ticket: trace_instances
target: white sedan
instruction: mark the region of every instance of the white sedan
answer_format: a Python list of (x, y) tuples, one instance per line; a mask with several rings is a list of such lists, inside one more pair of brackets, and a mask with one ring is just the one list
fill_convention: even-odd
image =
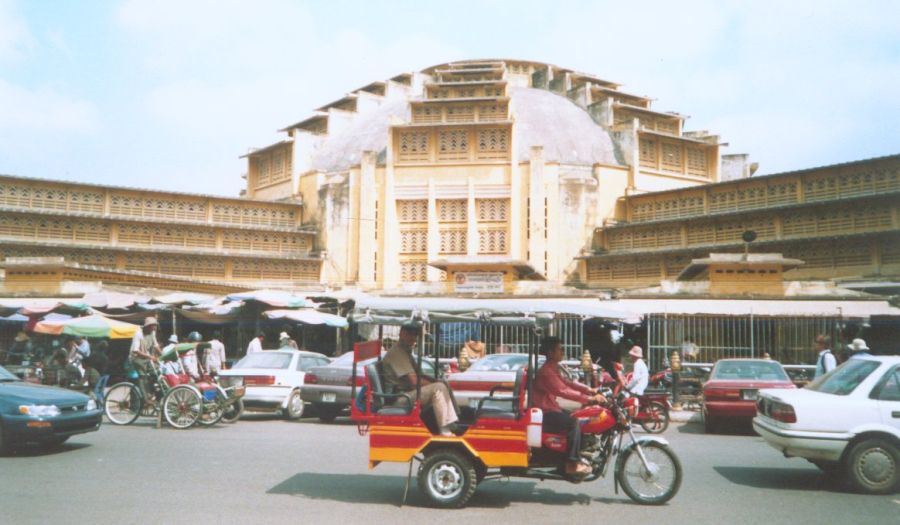
[(757, 406), (758, 414), (753, 421), (754, 429), (772, 446), (788, 457), (799, 457), (807, 459), (826, 471), (845, 476), (854, 489), (870, 493), (892, 493), (900, 488), (900, 356), (852, 358), (831, 372), (815, 380), (805, 388), (794, 390), (761, 390)]
[(330, 361), (325, 355), (313, 352), (293, 350), (266, 350), (249, 354), (236, 363), (231, 369), (220, 371), (219, 375), (223, 377), (242, 378), (246, 389), (243, 399), (244, 406), (246, 410), (279, 411), (286, 419), (298, 419), (303, 415), (305, 404), (300, 396), (306, 373), (312, 367), (327, 365)]

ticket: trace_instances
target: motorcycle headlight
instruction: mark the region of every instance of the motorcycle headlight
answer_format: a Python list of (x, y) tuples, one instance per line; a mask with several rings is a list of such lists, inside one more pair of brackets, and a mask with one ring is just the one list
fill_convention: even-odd
[(95, 400), (93, 399), (89, 399), (86, 405), (86, 410), (90, 411), (92, 410), (96, 410), (97, 408), (97, 404)]
[(19, 408), (19, 413), (25, 415), (36, 417), (54, 417), (60, 415), (60, 411), (58, 407), (54, 405), (21, 405)]

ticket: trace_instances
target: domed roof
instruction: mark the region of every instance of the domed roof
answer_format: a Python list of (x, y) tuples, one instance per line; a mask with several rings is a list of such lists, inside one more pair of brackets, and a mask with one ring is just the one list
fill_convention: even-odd
[(511, 105), (515, 120), (514, 133), (518, 146), (519, 161), (529, 160), (531, 146), (544, 146), (544, 160), (570, 164), (591, 165), (595, 163), (618, 165), (624, 165), (608, 131), (595, 123), (588, 113), (567, 98), (545, 90), (535, 88), (510, 86)]
[[(583, 165), (604, 164), (625, 165), (608, 131), (596, 123), (586, 111), (565, 97), (543, 89), (509, 85), (508, 92), (514, 123), (513, 130), (518, 150), (519, 161), (528, 161), (532, 146), (543, 146), (545, 161)], [(352, 115), (351, 120), (339, 129), (325, 136), (312, 155), (312, 169), (326, 172), (343, 171), (359, 164), (364, 151), (375, 151), (379, 153), (379, 163), (384, 163), (389, 127), (396, 121), (407, 122), (411, 121), (409, 99), (385, 97), (379, 106)]]

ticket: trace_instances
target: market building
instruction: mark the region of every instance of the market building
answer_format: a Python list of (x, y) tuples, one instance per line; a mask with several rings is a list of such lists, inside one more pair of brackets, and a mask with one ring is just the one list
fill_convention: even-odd
[(321, 263), (316, 251), (315, 231), (302, 224), (302, 203), (294, 201), (277, 202), (67, 182), (0, 176), (0, 258), (6, 267), (5, 295), (30, 294), (58, 295), (68, 288), (74, 293), (87, 291), (75, 283), (94, 283), (149, 288), (218, 293), (264, 286), (303, 288), (318, 285)]

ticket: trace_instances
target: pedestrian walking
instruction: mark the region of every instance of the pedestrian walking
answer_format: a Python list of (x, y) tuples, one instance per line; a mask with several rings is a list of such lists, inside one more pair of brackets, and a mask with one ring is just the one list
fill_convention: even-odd
[(817, 352), (817, 357), (815, 377), (819, 377), (829, 372), (835, 368), (837, 364), (836, 358), (830, 347), (831, 342), (829, 337), (825, 335), (818, 335), (815, 340), (815, 345)]

